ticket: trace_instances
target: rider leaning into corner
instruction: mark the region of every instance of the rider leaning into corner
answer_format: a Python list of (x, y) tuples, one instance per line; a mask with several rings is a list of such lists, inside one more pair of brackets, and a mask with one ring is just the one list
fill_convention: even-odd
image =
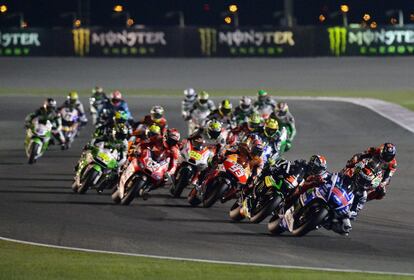
[(171, 181), (172, 176), (173, 177), (177, 167), (178, 163), (179, 154), (180, 134), (177, 129), (173, 128), (167, 129), (164, 135), (162, 135), (160, 127), (153, 123), (147, 130), (147, 138), (139, 142), (134, 149), (134, 153), (130, 154), (129, 160), (131, 160), (133, 156), (140, 155), (142, 150), (147, 149), (151, 150), (151, 155), (154, 160), (159, 161), (163, 160), (170, 159), (169, 164), (168, 170), (165, 176), (164, 181), (166, 182)]
[[(216, 120), (210, 120), (205, 127), (197, 129), (193, 134), (188, 137), (188, 141), (198, 141), (204, 143), (209, 149), (213, 151), (214, 155), (212, 162), (210, 163), (210, 167), (215, 166), (219, 158), (226, 143), (225, 139), (223, 135), (223, 130), (222, 126), (220, 122)], [(196, 185), (200, 186), (204, 180), (207, 174), (211, 169), (207, 168), (200, 172)]]
[(358, 213), (364, 206), (366, 202), (374, 199), (379, 200), (385, 196), (386, 192), (386, 188), (389, 184), (391, 179), (395, 172), (397, 167), (396, 152), (396, 148), (394, 144), (390, 143), (385, 143), (377, 147), (371, 147), (362, 153), (355, 154), (347, 163), (346, 168), (352, 168), (365, 159), (373, 160), (379, 163), (383, 173), (382, 180), (380, 184), (377, 188), (371, 190), (367, 193), (365, 192), (360, 195), (355, 196), (356, 203), (353, 204), (353, 208), (351, 213), (352, 217), (356, 217)]
[(38, 118), (46, 119), (50, 121), (52, 125), (52, 130), (53, 140), (58, 141), (62, 148), (65, 149), (65, 139), (61, 130), (62, 122), (61, 117), (57, 110), (57, 105), (56, 101), (52, 98), (47, 98), (44, 102), (43, 106), (39, 108), (34, 112), (28, 115), (25, 119), (25, 128), (27, 129), (31, 127), (33, 119)]
[(276, 107), (274, 111), (270, 116), (270, 117), (275, 119), (278, 121), (279, 125), (281, 128), (285, 127), (287, 131), (288, 137), (286, 143), (286, 151), (290, 150), (292, 146), (292, 142), (294, 138), (296, 135), (296, 130), (295, 121), (293, 115), (290, 113), (288, 105), (286, 102), (279, 102)]

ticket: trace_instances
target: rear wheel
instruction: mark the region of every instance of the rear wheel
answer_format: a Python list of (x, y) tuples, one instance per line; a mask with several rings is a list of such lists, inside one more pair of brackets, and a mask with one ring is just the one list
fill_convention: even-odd
[(178, 174), (178, 180), (172, 186), (170, 190), (171, 195), (176, 198), (180, 197), (185, 187), (188, 186), (190, 180), (192, 175), (191, 169), (185, 167), (185, 168), (180, 169), (179, 173)]
[(36, 162), (36, 158), (38, 154), (37, 153), (38, 150), (40, 145), (37, 143), (33, 142), (31, 145), (29, 155), (28, 163), (31, 164), (35, 163)]
[(295, 219), (294, 230), (293, 228), (292, 234), (296, 236), (303, 236), (313, 230), (319, 225), (320, 225), (325, 218), (329, 213), (327, 209), (322, 206), (317, 202), (315, 202), (302, 208)]
[(253, 223), (260, 223), (276, 209), (282, 201), (282, 198), (279, 196), (274, 197), (272, 196), (273, 197), (268, 197), (267, 196), (268, 200), (263, 202), (263, 204), (253, 210), (252, 216), (250, 220)]
[(145, 185), (145, 181), (141, 180), (141, 178), (139, 178), (130, 183), (133, 185), (131, 186), (125, 190), (126, 192), (122, 198), (121, 199), (121, 205), (128, 205), (132, 202), (136, 195), (139, 190)]
[(90, 187), (91, 189), (94, 185), (94, 182), (99, 174), (99, 172), (92, 168), (84, 175), (85, 176), (81, 179), (81, 183), (79, 187), (78, 188), (78, 193), (83, 194), (85, 194)]

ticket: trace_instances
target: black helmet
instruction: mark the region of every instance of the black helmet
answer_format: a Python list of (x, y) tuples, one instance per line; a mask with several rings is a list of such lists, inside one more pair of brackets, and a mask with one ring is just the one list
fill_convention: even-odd
[(381, 147), (380, 155), (380, 159), (386, 162), (390, 162), (391, 161), (395, 158), (396, 152), (396, 148), (394, 144), (390, 143), (384, 143)]
[(322, 175), (326, 172), (327, 168), (327, 163), (325, 157), (320, 155), (312, 155), (310, 159), (308, 164), (310, 168), (310, 173), (313, 175)]
[(259, 140), (257, 140), (253, 142), (252, 146), (251, 153), (253, 157), (261, 157), (263, 153), (264, 149), (263, 145), (262, 144)]
[(46, 111), (50, 112), (55, 110), (57, 106), (57, 104), (55, 100), (56, 99), (51, 98), (47, 98), (45, 101), (43, 106), (46, 110)]
[(165, 137), (165, 143), (169, 146), (166, 148), (170, 147), (174, 147), (173, 146), (177, 145), (180, 140), (180, 134), (177, 129), (173, 128), (172, 129), (168, 129), (166, 134)]

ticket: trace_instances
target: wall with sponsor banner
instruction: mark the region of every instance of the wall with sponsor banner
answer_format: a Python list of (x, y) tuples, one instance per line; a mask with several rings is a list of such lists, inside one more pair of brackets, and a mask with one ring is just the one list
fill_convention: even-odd
[(131, 57), (284, 57), (325, 56), (414, 55), (414, 28), (401, 28), (387, 27), (375, 29), (353, 29), (341, 27), (299, 27), (291, 29), (269, 28), (244, 28), (236, 29), (193, 27), (179, 28), (147, 28), (143, 29), (103, 28), (57, 29), (0, 29), (0, 56), (87, 56), (100, 57), (104, 56)]

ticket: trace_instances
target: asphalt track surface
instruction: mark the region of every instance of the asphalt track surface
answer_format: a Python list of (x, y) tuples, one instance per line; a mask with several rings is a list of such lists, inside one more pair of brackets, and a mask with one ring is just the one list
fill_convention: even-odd
[(59, 89), (64, 88), (90, 89), (95, 83), (107, 88), (152, 89), (179, 89), (187, 87), (210, 89), (252, 89), (263, 88), (294, 91), (325, 90), (359, 91), (360, 90), (380, 91), (412, 90), (414, 86), (414, 80), (412, 76), (414, 57), (384, 57), (380, 58), (364, 57), (326, 57), (324, 58), (290, 58), (270, 59), (264, 58), (222, 59), (218, 58), (184, 59), (160, 59), (65, 58), (0, 58), (0, 87), (17, 89), (22, 88), (28, 89), (37, 88)]
[[(24, 132), (23, 118), (43, 101), (41, 97), (2, 97), (0, 105), (0, 129), (3, 134), (0, 140), (0, 236), (28, 241), (72, 247), (177, 257), (287, 265), (394, 272), (414, 273), (414, 226), (413, 222), (414, 212), (412, 205), (414, 194), (411, 177), (414, 173), (414, 135), (371, 111), (353, 104), (327, 101), (289, 101), (291, 110), (297, 119), (298, 133), (293, 149), (287, 155), (289, 159), (306, 158), (315, 153), (325, 154), (331, 170), (339, 170), (353, 153), (361, 151), (371, 145), (391, 141), (397, 144), (399, 166), (386, 199), (369, 203), (356, 222), (350, 237), (344, 237), (325, 230), (315, 231), (302, 238), (288, 236), (272, 237), (267, 234), (266, 222), (259, 225), (229, 222), (228, 213), (231, 203), (220, 204), (208, 209), (190, 207), (185, 199), (171, 199), (166, 189), (156, 190), (148, 201), (136, 200), (128, 207), (113, 205), (109, 194), (98, 195), (93, 190), (85, 195), (73, 194), (70, 188), (73, 174), (73, 167), (79, 157), (81, 148), (90, 137), (91, 125), (85, 129), (69, 151), (61, 151), (54, 146), (33, 166), (27, 165), (23, 147)], [(141, 116), (155, 103), (165, 106), (170, 124), (185, 132), (185, 127), (179, 115), (179, 100), (171, 98), (145, 97), (130, 97), (128, 101), (135, 117)]]

